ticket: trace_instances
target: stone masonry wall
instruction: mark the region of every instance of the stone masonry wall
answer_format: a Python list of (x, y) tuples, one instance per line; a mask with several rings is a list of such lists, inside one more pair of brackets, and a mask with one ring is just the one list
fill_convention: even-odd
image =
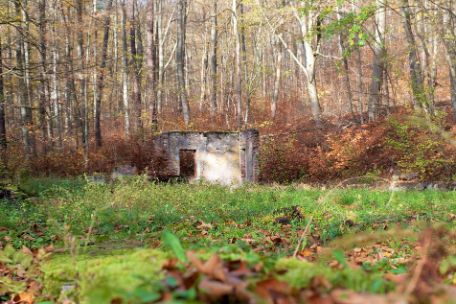
[(257, 159), (259, 144), (259, 133), (255, 130), (249, 130), (241, 132), (170, 132), (161, 134), (157, 139), (156, 142), (166, 153), (169, 158), (167, 168), (160, 170), (170, 176), (180, 176), (180, 161), (179, 156), (181, 150), (191, 150), (195, 151), (195, 161), (196, 169), (195, 176), (189, 181), (203, 180), (210, 182), (224, 184), (239, 184), (245, 182), (256, 182), (258, 174), (258, 166)]

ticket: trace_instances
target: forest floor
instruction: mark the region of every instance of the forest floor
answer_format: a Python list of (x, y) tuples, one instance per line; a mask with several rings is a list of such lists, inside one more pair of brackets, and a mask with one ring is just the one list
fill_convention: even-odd
[(456, 192), (431, 191), (395, 192), (367, 189), (305, 189), (298, 186), (246, 186), (232, 189), (219, 186), (176, 184), (153, 184), (139, 177), (112, 185), (91, 183), (81, 179), (30, 179), (9, 190), (0, 201), (0, 303), (152, 303), (164, 301), (184, 302), (241, 303), (403, 303), (452, 303), (456, 297)]

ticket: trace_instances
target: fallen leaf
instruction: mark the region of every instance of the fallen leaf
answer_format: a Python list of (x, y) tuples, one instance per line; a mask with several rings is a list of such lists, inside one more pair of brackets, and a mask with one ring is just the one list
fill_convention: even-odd
[(208, 279), (203, 279), (200, 283), (198, 287), (207, 294), (216, 299), (232, 293), (234, 290), (233, 286), (232, 286), (228, 284)]

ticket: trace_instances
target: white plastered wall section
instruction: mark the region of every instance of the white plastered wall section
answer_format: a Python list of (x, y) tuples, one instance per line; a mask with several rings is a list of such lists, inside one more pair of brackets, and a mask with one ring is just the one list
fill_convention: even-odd
[(257, 142), (258, 132), (253, 130), (242, 132), (175, 132), (163, 133), (160, 137), (159, 142), (167, 153), (169, 158), (168, 171), (171, 175), (180, 176), (180, 162), (179, 155), (181, 150), (195, 150), (195, 166), (196, 164), (195, 176), (189, 181), (193, 182), (203, 180), (212, 183), (217, 183), (225, 185), (240, 184), (246, 179), (253, 182), (256, 180)]

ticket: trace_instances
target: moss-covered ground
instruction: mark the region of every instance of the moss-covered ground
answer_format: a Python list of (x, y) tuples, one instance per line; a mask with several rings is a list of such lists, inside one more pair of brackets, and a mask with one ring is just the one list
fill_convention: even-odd
[[(177, 237), (185, 250), (193, 250), (204, 260), (215, 254), (226, 260), (242, 260), (251, 265), (262, 265), (261, 273), (270, 275), (287, 282), (294, 288), (305, 288), (312, 284), (314, 277), (324, 278), (332, 288), (348, 288), (353, 291), (380, 294), (394, 290), (396, 281), (389, 278), (406, 273), (412, 268), (419, 257), (417, 247), (421, 232), (432, 225), (442, 227), (450, 234), (456, 230), (456, 192), (423, 191), (419, 192), (394, 192), (366, 189), (307, 189), (292, 185), (281, 187), (250, 185), (238, 188), (228, 188), (219, 186), (176, 184), (154, 184), (141, 177), (112, 185), (91, 183), (82, 178), (69, 180), (30, 179), (19, 185), (20, 197), (0, 201), (0, 240), (3, 248), (29, 248), (33, 251), (53, 245), (52, 254), (41, 262), (41, 273), (39, 280), (43, 286), (40, 298), (50, 303), (69, 299), (78, 303), (109, 303), (117, 299), (132, 303), (148, 303), (160, 298), (156, 287), (165, 277), (161, 267), (176, 254), (174, 248), (162, 240), (163, 231), (168, 231)], [(447, 284), (456, 284), (454, 272), (455, 239), (448, 239), (446, 245), (448, 250), (442, 268), (442, 276)], [(195, 294), (177, 295), (184, 303), (195, 300)], [(11, 258), (3, 252), (0, 259), (11, 262)]]

